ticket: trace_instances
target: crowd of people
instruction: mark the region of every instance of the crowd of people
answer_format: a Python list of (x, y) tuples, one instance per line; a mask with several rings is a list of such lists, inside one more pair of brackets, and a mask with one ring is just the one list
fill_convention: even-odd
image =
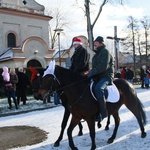
[(26, 93), (27, 85), (30, 85), (29, 79), (27, 75), (26, 74), (26, 73), (22, 66), (18, 68), (18, 72), (16, 74), (15, 68), (10, 68), (10, 72), (8, 67), (4, 66), (3, 69), (2, 75), (3, 79), (3, 85), (6, 96), (8, 100), (9, 109), (12, 109), (12, 105), (11, 98), (12, 98), (15, 105), (15, 108), (18, 109), (19, 104), (20, 106), (20, 101), (24, 102), (23, 103), (23, 105), (26, 105), (26, 99), (27, 101)]
[[(136, 78), (134, 73), (133, 68), (132, 66), (128, 67), (124, 66), (126, 67), (121, 67), (116, 71), (115, 76), (117, 78), (122, 78), (127, 80), (131, 83), (133, 84), (134, 83), (134, 79)], [(139, 79), (141, 84), (141, 88), (144, 88), (149, 89), (150, 79), (150, 67), (145, 66), (147, 65), (142, 65), (144, 66), (141, 66), (139, 74), (140, 78)]]

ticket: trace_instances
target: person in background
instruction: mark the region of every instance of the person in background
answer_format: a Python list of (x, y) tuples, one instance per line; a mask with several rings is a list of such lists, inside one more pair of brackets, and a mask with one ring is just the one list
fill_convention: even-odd
[(145, 88), (145, 83), (144, 79), (146, 76), (147, 75), (146, 70), (146, 66), (144, 64), (141, 68), (140, 75), (141, 84), (141, 88)]
[(150, 67), (148, 66), (147, 65), (147, 70), (146, 71), (148, 75), (149, 83), (150, 85)]
[(115, 78), (121, 78), (121, 74), (120, 67), (116, 72), (115, 74)]
[(4, 87), (6, 95), (8, 99), (9, 109), (12, 109), (12, 105), (11, 100), (12, 97), (15, 105), (15, 108), (18, 109), (18, 106), (16, 96), (16, 84), (18, 81), (18, 77), (15, 72), (15, 69), (13, 68), (10, 69), (10, 73), (8, 73), (8, 69), (5, 65), (3, 68), (3, 72), (2, 74), (4, 82)]
[(28, 76), (24, 73), (24, 71), (23, 67), (19, 67), (18, 70), (18, 74), (17, 72), (18, 77), (17, 90), (17, 101), (19, 106), (21, 100), (23, 103), (23, 105), (26, 105), (27, 98), (26, 97), (26, 93), (27, 85), (31, 85), (30, 84)]
[(127, 81), (128, 81), (133, 84), (134, 73), (131, 66), (129, 67), (128, 68), (126, 72), (126, 77)]
[(145, 88), (148, 89), (149, 89), (149, 82), (150, 84), (149, 79), (149, 73), (150, 75), (149, 67), (146, 67), (146, 76), (144, 78)]
[(126, 79), (126, 67), (120, 67), (121, 74), (121, 78)]
[(93, 79), (95, 82), (95, 84), (94, 91), (99, 104), (99, 114), (95, 119), (95, 121), (100, 121), (107, 117), (106, 101), (104, 91), (107, 86), (112, 84), (114, 77), (114, 69), (113, 58), (109, 51), (105, 48), (105, 44), (102, 42), (104, 42), (103, 37), (99, 36), (95, 39), (94, 43), (95, 53), (95, 54), (92, 59), (92, 68), (88, 76), (88, 77)]

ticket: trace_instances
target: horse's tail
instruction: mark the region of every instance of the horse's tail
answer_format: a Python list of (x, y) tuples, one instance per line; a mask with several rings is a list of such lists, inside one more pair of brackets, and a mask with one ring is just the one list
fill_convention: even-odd
[(127, 107), (129, 109), (133, 112), (131, 113), (135, 113), (130, 109), (131, 107), (134, 108), (136, 104), (137, 108), (137, 110), (139, 114), (143, 124), (144, 126), (146, 123), (146, 114), (144, 110), (144, 107), (140, 100), (137, 96), (137, 94), (134, 87), (133, 86), (133, 85), (126, 80), (122, 79), (118, 79), (114, 80), (114, 83), (121, 92), (121, 95), (122, 99), (125, 99), (125, 101), (123, 100), (125, 102), (123, 102)]
[(139, 113), (141, 117), (143, 125), (146, 125), (147, 121), (147, 119), (146, 114), (144, 110), (144, 106), (143, 105), (138, 97), (136, 97), (138, 102), (138, 107)]

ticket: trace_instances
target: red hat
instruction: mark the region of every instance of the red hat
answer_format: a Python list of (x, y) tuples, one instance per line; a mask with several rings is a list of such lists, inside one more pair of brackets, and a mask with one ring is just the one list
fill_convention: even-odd
[(78, 44), (82, 45), (82, 40), (80, 38), (76, 37), (75, 39), (74, 37), (73, 44), (73, 45)]

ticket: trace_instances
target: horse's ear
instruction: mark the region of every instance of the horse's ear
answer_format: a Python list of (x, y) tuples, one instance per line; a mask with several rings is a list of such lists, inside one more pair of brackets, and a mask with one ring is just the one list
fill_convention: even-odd
[(32, 73), (31, 76), (31, 84), (33, 80), (34, 80), (38, 73), (38, 71), (34, 69), (34, 68), (30, 66), (29, 68)]

